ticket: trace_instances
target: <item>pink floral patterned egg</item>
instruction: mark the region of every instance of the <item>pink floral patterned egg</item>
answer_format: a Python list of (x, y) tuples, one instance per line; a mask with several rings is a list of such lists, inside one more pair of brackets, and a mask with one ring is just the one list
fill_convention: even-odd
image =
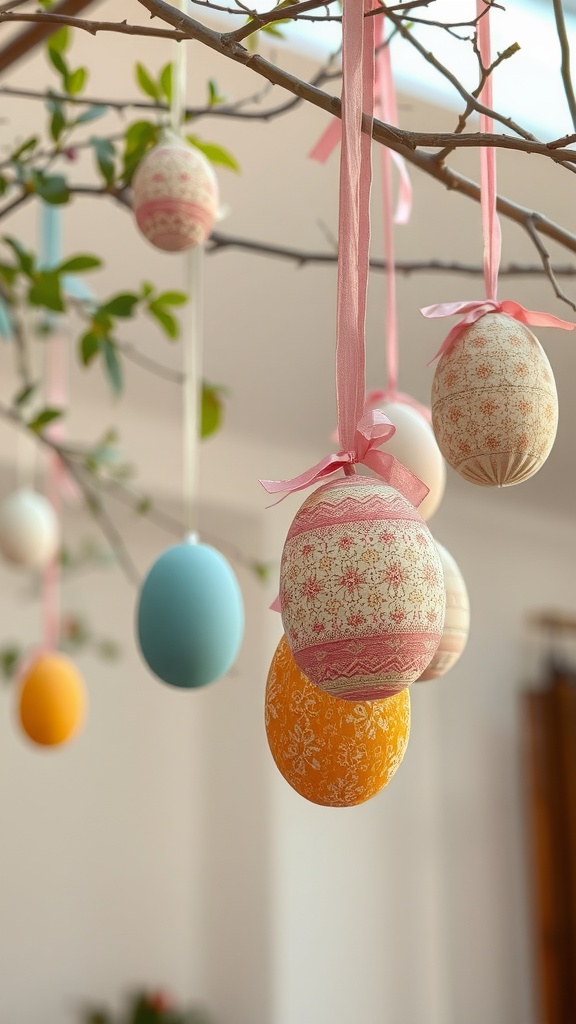
[(503, 313), (488, 313), (462, 331), (450, 350), (441, 357), (434, 376), (432, 391), (432, 422), (438, 444), (446, 460), (465, 479), (484, 486), (506, 486), (522, 482), (538, 471), (550, 453), (556, 434), (558, 418), (558, 401), (552, 369), (540, 343), (527, 327)]
[(283, 551), (280, 576), (280, 602), (284, 628), (295, 662), (308, 679), (333, 697), (353, 701), (377, 700), (398, 693), (421, 675), (438, 646), (443, 631), (445, 600), (442, 568), (437, 548), (422, 517), (403, 495), (379, 479), (356, 475), (330, 481), (311, 494), (302, 505), (290, 527)]
[(177, 142), (167, 142), (157, 146), (144, 157), (135, 174), (133, 181), (133, 208), (139, 229), (155, 247), (167, 252), (180, 252), (203, 244), (211, 232), (217, 216), (219, 197), (216, 177), (208, 161), (198, 149)]
[(467, 643), (470, 621), (470, 612), (467, 588), (457, 563), (447, 550), (440, 544), (436, 542), (442, 564), (446, 597), (446, 610), (444, 628), (439, 645), (429, 664), (418, 681), (426, 681), (442, 677), (456, 664)]

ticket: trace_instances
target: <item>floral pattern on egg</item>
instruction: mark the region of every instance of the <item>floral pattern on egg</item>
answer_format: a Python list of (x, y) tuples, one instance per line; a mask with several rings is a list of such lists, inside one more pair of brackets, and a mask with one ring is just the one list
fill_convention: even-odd
[(179, 252), (203, 244), (212, 230), (217, 216), (219, 202), (217, 180), (209, 163), (199, 150), (183, 144), (170, 142), (157, 146), (144, 157), (133, 178), (133, 208), (139, 229), (154, 246), (164, 251)]
[(280, 601), (285, 634), (297, 664), (306, 677), (331, 695), (345, 700), (375, 700), (390, 696), (416, 680), (429, 663), (439, 643), (444, 623), (445, 599), (441, 561), (430, 532), (414, 506), (396, 490), (378, 479), (354, 475), (329, 482), (310, 495), (299, 510), (289, 531), (282, 558), (280, 580)]
[(265, 701), (265, 719), (267, 739), (277, 767), (286, 780), (300, 795), (317, 804), (336, 807), (351, 806), (365, 802), (387, 785), (399, 767), (407, 747), (410, 729), (410, 697), (407, 689), (384, 700), (353, 703), (329, 696), (310, 682), (296, 665), (284, 636), (278, 646), (269, 671)]
[(467, 480), (485, 486), (507, 486), (523, 482), (539, 470), (550, 452), (555, 439), (558, 421), (558, 401), (552, 369), (540, 343), (528, 328), (505, 314), (489, 313), (464, 329), (438, 363), (432, 387), (432, 422), (440, 450), (451, 466)]

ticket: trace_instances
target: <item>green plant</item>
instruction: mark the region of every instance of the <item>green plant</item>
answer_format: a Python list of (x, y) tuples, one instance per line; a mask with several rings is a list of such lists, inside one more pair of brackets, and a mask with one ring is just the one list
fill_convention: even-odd
[(170, 997), (163, 990), (154, 992), (140, 992), (130, 998), (123, 1009), (118, 1015), (107, 1009), (97, 1008), (89, 1008), (84, 1011), (82, 1017), (82, 1024), (214, 1024), (213, 1018), (204, 1010), (197, 1008), (182, 1009), (176, 1006)]

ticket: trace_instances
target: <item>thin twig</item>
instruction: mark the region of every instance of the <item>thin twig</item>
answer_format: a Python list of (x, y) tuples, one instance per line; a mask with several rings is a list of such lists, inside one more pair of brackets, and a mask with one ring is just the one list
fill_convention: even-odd
[(563, 7), (562, 0), (553, 0), (554, 12), (558, 38), (560, 43), (561, 51), (561, 74), (565, 93), (569, 108), (573, 126), (576, 131), (576, 99), (573, 86), (571, 74), (570, 48)]
[(541, 258), (544, 271), (549, 279), (557, 298), (566, 303), (576, 312), (576, 303), (570, 299), (562, 289), (557, 281), (555, 272), (552, 265), (550, 255), (543, 243), (533, 221), (529, 219), (525, 223), (525, 228), (531, 239)]
[(137, 347), (127, 342), (117, 342), (118, 347), (125, 357), (125, 358), (149, 372), (171, 383), (179, 384), (183, 384), (186, 376), (181, 372), (170, 368), (146, 356), (139, 351)]
[[(132, 584), (139, 586), (141, 582), (141, 577), (128, 551), (121, 534), (114, 522), (100, 502), (97, 493), (90, 486), (73, 457), (69, 454), (69, 450), (52, 439), (46, 433), (34, 434), (38, 441), (56, 453), (80, 489), (91, 512), (99, 524), (102, 531), (109, 543), (119, 564)], [(0, 405), (0, 416), (12, 423), (24, 432), (29, 433), (29, 429), (26, 423), (16, 409)]]
[(93, 36), (100, 32), (111, 32), (136, 36), (142, 36), (174, 39), (178, 41), (188, 39), (187, 34), (167, 29), (156, 29), (145, 26), (133, 25), (126, 22), (101, 22), (64, 15), (53, 14), (41, 12), (31, 13), (16, 13), (1, 11), (0, 16), (0, 23), (36, 23), (55, 26), (53, 27), (68, 26), (85, 31)]

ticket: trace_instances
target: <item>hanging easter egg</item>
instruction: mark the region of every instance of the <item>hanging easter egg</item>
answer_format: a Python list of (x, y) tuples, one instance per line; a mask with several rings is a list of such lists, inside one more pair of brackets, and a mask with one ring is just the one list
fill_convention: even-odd
[(53, 506), (43, 495), (29, 489), (22, 489), (12, 493), (0, 504), (0, 550), (8, 561), (17, 565), (35, 568), (44, 568), (54, 557), (59, 547), (59, 532), (58, 521)]
[(396, 427), (395, 434), (386, 442), (386, 450), (429, 487), (429, 493), (417, 508), (423, 519), (428, 520), (433, 516), (440, 504), (445, 490), (446, 474), (445, 463), (430, 425), (422, 414), (414, 408), (399, 401), (385, 401), (379, 407)]
[(141, 652), (151, 671), (163, 681), (177, 688), (200, 688), (226, 674), (235, 660), (242, 641), (244, 618), (241, 592), (233, 571), (223, 556), (212, 547), (191, 541), (170, 547), (155, 561), (142, 586), (137, 612), (137, 631)]
[(169, 252), (180, 252), (203, 244), (210, 234), (217, 216), (219, 202), (217, 180), (211, 166), (201, 151), (175, 139), (164, 142), (152, 149), (139, 164), (133, 179), (133, 197), (132, 204), (138, 226), (143, 235), (157, 248)]
[(26, 671), (21, 683), (19, 695), (19, 717), (22, 728), (28, 737), (38, 745), (53, 746), (65, 743), (79, 731), (85, 720), (87, 700), (85, 687), (82, 677), (71, 660), (60, 653), (51, 652), (38, 655)]
[(442, 355), (435, 372), (432, 391), (432, 412), (434, 432), (443, 455), (452, 467), (467, 480), (485, 486), (506, 486), (522, 482), (536, 473), (548, 456), (555, 438), (558, 419), (558, 402), (553, 374), (548, 360), (540, 344), (529, 328), (503, 313), (488, 313), (462, 331), (450, 349)]
[(413, 505), (400, 493), (379, 479), (355, 475), (329, 481), (311, 494), (298, 511), (288, 533), (282, 557), (280, 577), (280, 605), (285, 633), (297, 665), (307, 678), (330, 695), (351, 701), (380, 699), (398, 692), (419, 677), (437, 649), (443, 629), (445, 599), (441, 561), (429, 530)]
[(365, 802), (387, 785), (402, 761), (408, 742), (410, 727), (410, 697), (407, 688), (385, 700), (355, 703), (331, 697), (309, 682), (296, 665), (285, 637), (278, 644), (268, 675), (265, 702), (266, 735), (275, 763), (286, 781), (302, 796), (314, 803), (334, 807), (351, 806)]
[(443, 569), (446, 598), (446, 609), (443, 633), (438, 647), (429, 664), (417, 681), (425, 681), (438, 678), (446, 674), (457, 662), (467, 643), (470, 623), (470, 613), (467, 589), (463, 577), (455, 560), (443, 546), (436, 542)]

